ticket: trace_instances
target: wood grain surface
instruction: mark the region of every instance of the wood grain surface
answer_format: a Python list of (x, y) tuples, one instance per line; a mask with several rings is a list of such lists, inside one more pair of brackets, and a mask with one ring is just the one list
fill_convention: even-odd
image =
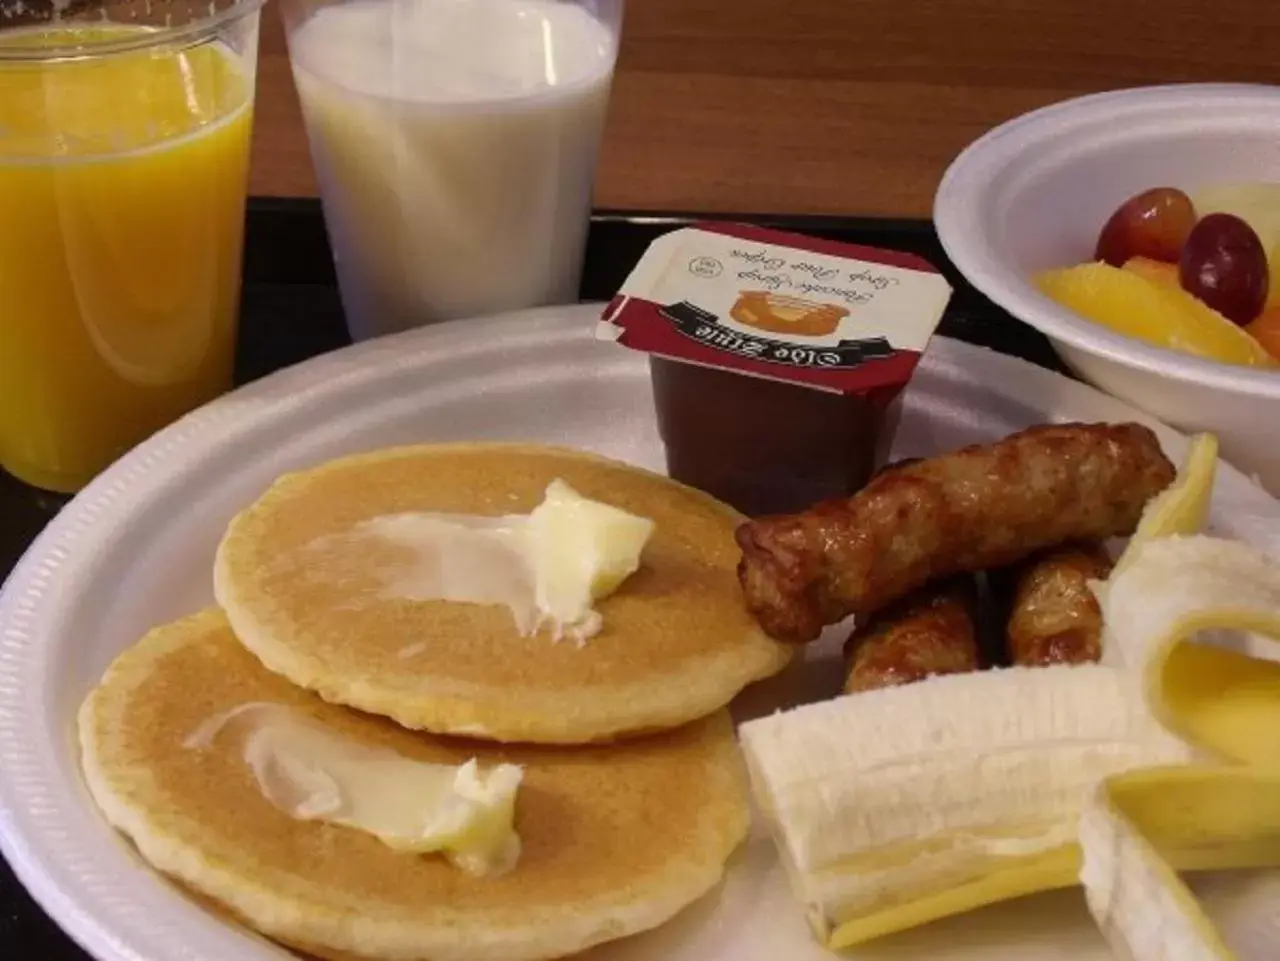
[[(938, 179), (954, 153), (990, 127), (1026, 110), (1085, 92), (1141, 84), (1204, 80), (1280, 83), (1280, 2), (1269, 0), (784, 0), (630, 0), (597, 188), (597, 205), (618, 208), (927, 216)], [(261, 195), (311, 195), (316, 189), (277, 11), (271, 4), (264, 17), (252, 191)]]

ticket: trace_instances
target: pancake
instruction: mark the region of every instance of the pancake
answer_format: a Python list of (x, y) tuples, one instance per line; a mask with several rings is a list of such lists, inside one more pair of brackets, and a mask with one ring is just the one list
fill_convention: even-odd
[[(433, 737), (327, 703), (263, 668), (235, 639), (220, 612), (208, 611), (156, 630), (118, 658), (80, 710), (79, 727), (86, 783), (109, 822), (130, 838), (150, 864), (260, 933), (319, 957), (481, 961), (553, 958), (659, 925), (717, 885), (727, 859), (748, 828), (745, 778), (726, 711), (685, 727), (613, 747), (514, 747)], [(513, 871), (499, 876), (472, 878), (438, 856), (399, 852), (357, 829), (292, 818), (265, 800), (241, 754), (244, 737), (220, 736), (207, 749), (191, 749), (182, 742), (204, 722), (243, 703), (270, 701), (308, 713), (346, 736), (392, 748), (408, 757), (454, 764), (477, 756), (483, 766), (504, 761), (526, 765), (514, 822), (524, 848)]]
[[(741, 515), (710, 497), (659, 475), (578, 451), (513, 444), (467, 444), (400, 448), (351, 457), (282, 478), (232, 522), (217, 552), (215, 593), (238, 637), (267, 667), (332, 701), (394, 719), (409, 728), (510, 742), (585, 743), (678, 726), (717, 710), (748, 684), (778, 672), (790, 658), (790, 649), (765, 636), (743, 606), (735, 569), (740, 555), (732, 535)], [(649, 518), (657, 524), (637, 571), (614, 594), (597, 603), (604, 630), (581, 645), (553, 638), (548, 630), (522, 637), (507, 606), (406, 599), (386, 590), (416, 559), (413, 550), (353, 532), (353, 527), (374, 517), (411, 512), (499, 515), (531, 512), (556, 477), (565, 480), (583, 495)]]

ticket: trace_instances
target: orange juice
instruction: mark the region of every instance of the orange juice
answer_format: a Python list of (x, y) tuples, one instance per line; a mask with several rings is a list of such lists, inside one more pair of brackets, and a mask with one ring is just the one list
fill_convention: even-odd
[[(74, 491), (133, 443), (230, 386), (233, 362), (252, 105), (252, 79), (229, 48), (213, 42), (184, 50), (154, 48), (61, 61), (6, 61), (0, 54), (0, 465), (29, 483), (55, 490)], [(136, 38), (140, 27), (47, 28), (17, 37), (24, 48)], [(0, 34), (0, 43), (14, 46), (14, 34)]]

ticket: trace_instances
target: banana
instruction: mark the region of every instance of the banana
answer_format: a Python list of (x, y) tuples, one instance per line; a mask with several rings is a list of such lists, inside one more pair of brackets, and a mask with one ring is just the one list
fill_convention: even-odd
[(1265, 735), (1280, 729), (1280, 665), (1225, 646), (1186, 642), (1203, 629), (1238, 628), (1280, 634), (1280, 566), (1245, 545), (1195, 535), (1205, 521), (1216, 461), (1216, 440), (1196, 437), (1176, 484), (1152, 502), (1109, 582), (1095, 586), (1106, 622), (1103, 664), (1014, 669), (934, 678), (925, 683), (851, 695), (748, 722), (739, 729), (753, 789), (816, 936), (833, 950), (1023, 894), (1082, 883), (1090, 909), (1120, 958), (1221, 961), (1234, 958), (1176, 872), (1279, 865), (1280, 861), (1280, 740)]
[[(1089, 793), (1101, 778), (1143, 764), (1189, 760), (1188, 748), (1153, 721), (1121, 671), (1095, 665), (1061, 666), (942, 676), (920, 684), (859, 693), (748, 722), (738, 730), (757, 800), (775, 830), (794, 885), (819, 939), (842, 946), (1007, 897), (1075, 884), (1079, 866), (1074, 852), (1076, 819)], [(833, 926), (843, 922), (838, 939), (832, 940)]]

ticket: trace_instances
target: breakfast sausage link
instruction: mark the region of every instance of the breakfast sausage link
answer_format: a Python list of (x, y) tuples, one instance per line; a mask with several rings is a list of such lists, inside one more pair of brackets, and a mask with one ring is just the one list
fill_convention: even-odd
[(1013, 596), (1005, 633), (1006, 650), (1011, 664), (1026, 666), (1094, 662), (1101, 657), (1103, 620), (1099, 603), (1089, 587), (1090, 580), (1104, 580), (1110, 573), (1114, 563), (1100, 543), (1063, 545), (1032, 557), (1013, 571)]
[(929, 585), (881, 611), (855, 630), (845, 645), (850, 664), (843, 692), (853, 693), (915, 682), (936, 675), (975, 671), (981, 667), (977, 627), (978, 596), (972, 577), (958, 577), (937, 585)]
[(855, 496), (823, 502), (799, 514), (762, 519), (742, 524), (736, 536), (743, 555), (738, 568), (746, 605), (766, 632), (780, 641), (806, 642), (850, 614), (868, 614), (934, 579), (1011, 564), (1039, 550), (1072, 541), (1097, 541), (1132, 533), (1148, 500), (1172, 482), (1175, 472), (1149, 428), (1131, 423), (1050, 425), (1031, 428), (991, 445), (977, 446), (883, 471)]

